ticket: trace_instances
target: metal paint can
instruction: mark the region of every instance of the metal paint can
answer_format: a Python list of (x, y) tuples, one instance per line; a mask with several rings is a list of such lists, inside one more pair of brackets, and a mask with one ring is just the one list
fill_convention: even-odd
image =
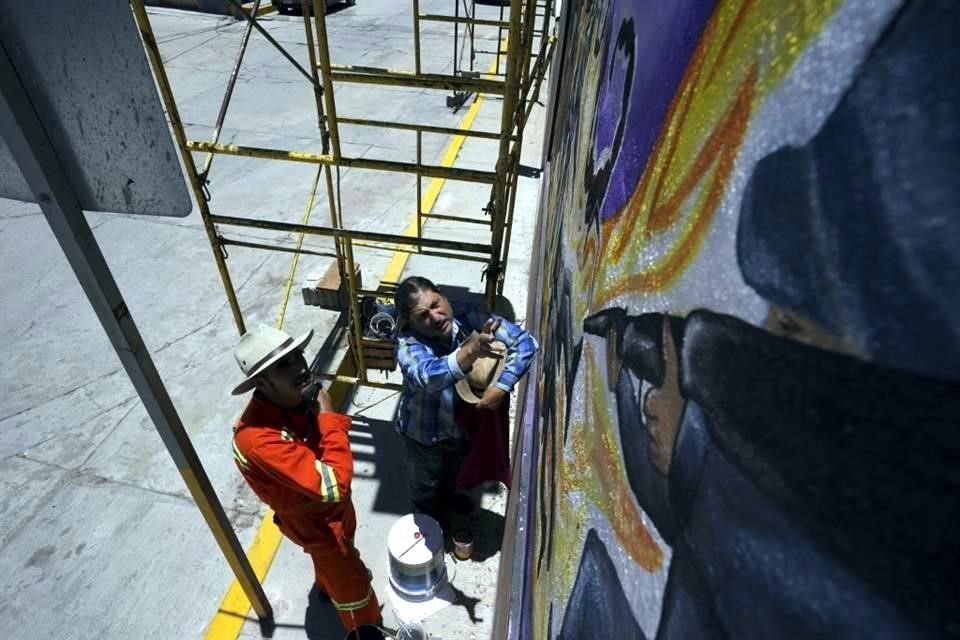
[(444, 558), (444, 539), (441, 527), (433, 518), (421, 513), (403, 515), (391, 528), (387, 537), (390, 568), (389, 582), (398, 595), (409, 601), (421, 602), (431, 599), (446, 583), (446, 568)]
[(470, 558), (472, 554), (474, 543), (473, 533), (467, 529), (460, 529), (453, 534), (453, 543), (454, 547), (453, 552), (456, 558), (460, 560), (466, 560)]

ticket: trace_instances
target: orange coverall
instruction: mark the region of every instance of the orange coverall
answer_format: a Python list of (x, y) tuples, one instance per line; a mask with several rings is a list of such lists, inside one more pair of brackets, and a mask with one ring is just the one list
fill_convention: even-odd
[(351, 418), (334, 412), (324, 412), (316, 416), (297, 410), (285, 410), (255, 392), (234, 429), (233, 451), (236, 464), (255, 493), (276, 512), (275, 521), (284, 535), (305, 550), (312, 557), (317, 586), (329, 595), (345, 628), (349, 631), (362, 624), (378, 624), (380, 620), (379, 604), (370, 582), (369, 574), (353, 543), (356, 526), (355, 510), (350, 497), (353, 461), (348, 439)]

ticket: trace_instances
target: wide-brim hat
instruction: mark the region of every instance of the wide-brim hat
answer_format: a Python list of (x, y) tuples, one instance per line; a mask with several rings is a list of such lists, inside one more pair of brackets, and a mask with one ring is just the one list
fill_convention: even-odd
[(313, 331), (311, 330), (295, 339), (284, 331), (262, 324), (243, 335), (234, 350), (234, 356), (246, 378), (232, 390), (232, 395), (240, 395), (254, 388), (254, 378), (276, 362), (292, 351), (302, 348), (312, 340)]
[(481, 399), (486, 389), (497, 381), (506, 364), (506, 345), (501, 342), (495, 341), (490, 344), (492, 348), (502, 353), (501, 358), (488, 357), (480, 358), (475, 361), (471, 370), (467, 373), (465, 378), (458, 381), (455, 386), (455, 390), (462, 400), (471, 404), (477, 404)]

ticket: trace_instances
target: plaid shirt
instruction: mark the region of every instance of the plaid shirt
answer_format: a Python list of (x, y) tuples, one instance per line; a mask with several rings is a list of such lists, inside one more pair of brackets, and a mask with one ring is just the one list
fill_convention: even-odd
[(501, 322), (494, 336), (507, 346), (506, 364), (495, 385), (509, 393), (528, 368), (538, 348), (537, 342), (526, 330), (496, 315), (471, 313), (453, 316), (450, 342), (434, 342), (424, 338), (410, 328), (399, 336), (398, 357), (404, 381), (397, 421), (397, 431), (422, 443), (430, 445), (445, 439), (463, 437), (454, 419), (455, 402), (461, 402), (454, 390), (455, 383), (466, 376), (456, 361), (457, 350), (474, 330), (479, 330), (488, 317), (500, 318)]

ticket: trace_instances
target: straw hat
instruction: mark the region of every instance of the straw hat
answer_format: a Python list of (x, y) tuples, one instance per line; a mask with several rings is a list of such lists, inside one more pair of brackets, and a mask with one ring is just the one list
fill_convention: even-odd
[(471, 370), (467, 373), (465, 378), (458, 381), (455, 386), (456, 393), (467, 403), (474, 404), (479, 402), (487, 388), (497, 381), (506, 364), (506, 345), (498, 341), (491, 342), (491, 348), (503, 354), (498, 358), (488, 357), (480, 358), (475, 361)]
[(232, 395), (240, 395), (254, 388), (254, 378), (276, 362), (292, 351), (303, 348), (311, 339), (313, 334), (312, 330), (295, 339), (285, 332), (266, 325), (261, 324), (242, 336), (234, 351), (235, 359), (247, 378), (233, 389)]

